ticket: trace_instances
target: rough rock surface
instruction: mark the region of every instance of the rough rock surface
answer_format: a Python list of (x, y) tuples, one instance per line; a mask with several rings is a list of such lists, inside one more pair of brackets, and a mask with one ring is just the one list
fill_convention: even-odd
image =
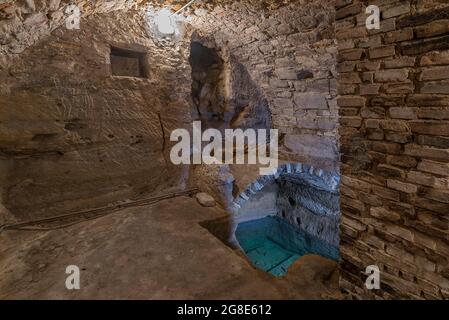
[(195, 196), (197, 200), (202, 206), (207, 207), (211, 207), (215, 206), (216, 203), (213, 197), (206, 193), (197, 193)]
[(229, 210), (234, 198), (233, 192), (235, 179), (230, 170), (228, 165), (206, 165), (193, 165), (190, 169), (190, 177), (196, 187), (212, 196), (220, 206)]
[(48, 0), (44, 1), (40, 0), (5, 0), (0, 3), (0, 53), (16, 54), (22, 52), (27, 48), (36, 43), (41, 39), (49, 36), (51, 32), (64, 25), (73, 13), (67, 10), (70, 3), (76, 4), (80, 10), (80, 17), (87, 17), (96, 13), (103, 13), (120, 10), (136, 8), (139, 4), (143, 4), (144, 0), (127, 0), (107, 1), (103, 0), (89, 1), (78, 0), (74, 1), (62, 0)]
[[(322, 295), (336, 293), (335, 289), (298, 274), (293, 282), (287, 278), (280, 280), (254, 268), (247, 260), (225, 245), (199, 224), (206, 219), (217, 219), (225, 214), (219, 209), (201, 207), (193, 198), (181, 197), (161, 202), (155, 205), (123, 209), (110, 215), (92, 221), (88, 221), (63, 229), (41, 232), (6, 231), (0, 234), (0, 299), (197, 299), (320, 299)], [(79, 266), (81, 290), (67, 290), (64, 284), (66, 280), (66, 267), (73, 264)]]
[(6, 209), (0, 202), (0, 226), (2, 226), (2, 225), (14, 222), (14, 218), (11, 214), (8, 209)]
[[(189, 52), (189, 42), (179, 44), (179, 49), (173, 46), (161, 47), (152, 39), (142, 13), (118, 12), (84, 19), (80, 30), (58, 29), (49, 37), (19, 55), (8, 56), (8, 66), (0, 71), (0, 122), (0, 150), (2, 161), (2, 202), (16, 216), (22, 220), (27, 220), (92, 207), (101, 206), (116, 200), (139, 197), (144, 194), (176, 187), (182, 187), (187, 177), (182, 166), (173, 166), (169, 159), (170, 133), (176, 128), (183, 128), (190, 125), (190, 70), (187, 60)], [(148, 77), (117, 77), (111, 75), (110, 55), (111, 45), (146, 52)]]
[[(32, 45), (41, 39), (50, 35), (50, 33), (66, 23), (73, 15), (73, 11), (68, 10), (68, 5), (75, 4), (80, 10), (80, 16), (84, 18), (94, 14), (111, 12), (111, 11), (135, 9), (144, 10), (150, 5), (155, 8), (168, 7), (174, 12), (184, 6), (186, 2), (182, 0), (167, 0), (163, 1), (157, 0), (89, 0), (91, 1), (80, 0), (2, 0), (0, 4), (0, 53), (10, 53), (14, 54), (22, 52), (28, 47)], [(249, 5), (263, 11), (274, 10), (291, 2), (297, 0), (285, 0), (281, 1), (271, 0), (243, 0)], [(233, 0), (202, 0), (195, 3), (184, 12), (190, 14), (195, 10), (212, 10), (218, 5), (227, 5), (232, 4)]]
[[(89, 18), (92, 13), (135, 8), (129, 1), (117, 1), (112, 5), (98, 0), (93, 4), (82, 3), (83, 17), (80, 30), (68, 30), (46, 21), (43, 26), (52, 25), (56, 30), (49, 36), (42, 25), (24, 28), (23, 36), (1, 48), (10, 53), (3, 58), (1, 98), (7, 104), (26, 105), (16, 112), (24, 114), (31, 112), (25, 107), (30, 100), (36, 101), (31, 114), (24, 120), (13, 114), (7, 116), (17, 122), (2, 135), (7, 137), (1, 147), (8, 160), (8, 184), (3, 191), (6, 205), (24, 216), (30, 209), (43, 211), (46, 205), (60, 201), (54, 212), (103, 203), (149, 191), (156, 186), (166, 187), (163, 176), (170, 170), (166, 152), (160, 150), (168, 150), (167, 136), (173, 128), (184, 126), (190, 119), (186, 112), (193, 109), (187, 92), (190, 88), (189, 66), (185, 65), (189, 44), (183, 42), (173, 45), (152, 39), (141, 16), (133, 14), (114, 14), (99, 26), (99, 18)], [(206, 4), (201, 10), (194, 6), (189, 11), (189, 23), (214, 41), (218, 47), (224, 49), (233, 65), (230, 73), (246, 75), (231, 88), (236, 94), (230, 97), (234, 104), (233, 125), (240, 127), (260, 125), (251, 120), (263, 115), (259, 121), (262, 127), (273, 126), (281, 131), (281, 135), (315, 134), (331, 145), (336, 145), (335, 135), (336, 113), (334, 96), (336, 47), (332, 35), (333, 12), (325, 3), (295, 1), (275, 2), (239, 1)], [(148, 51), (150, 79), (165, 79), (157, 82), (143, 79), (109, 78), (108, 45), (131, 44), (137, 49)], [(318, 158), (307, 148), (313, 148), (315, 141), (299, 147), (283, 148), (282, 156), (302, 159), (310, 163), (318, 160), (324, 166), (335, 168), (336, 151), (329, 152), (325, 157)], [(35, 4), (36, 8), (26, 8), (28, 4), (20, 2), (11, 5), (7, 1), (2, 12), (11, 6), (46, 16), (49, 12), (62, 10), (67, 3)], [(2, 17), (6, 35), (15, 34), (11, 27), (16, 22), (22, 25), (21, 17), (16, 16), (18, 10), (13, 10), (10, 16)], [(18, 133), (14, 126), (23, 126), (26, 119), (38, 119), (25, 132)], [(147, 174), (133, 170), (134, 178), (127, 174), (127, 166), (146, 168), (152, 172)], [(94, 125), (86, 124), (85, 119), (103, 117), (104, 113), (108, 119)], [(120, 159), (136, 152), (141, 154), (124, 165)], [(268, 112), (250, 106), (264, 104), (273, 118), (266, 122)], [(142, 128), (136, 132), (116, 132), (121, 127)], [(44, 196), (20, 203), (30, 195), (43, 194), (43, 190), (49, 190)], [(61, 181), (48, 181), (38, 175), (59, 176)], [(120, 107), (125, 96), (131, 107), (125, 112)], [(136, 120), (143, 107), (146, 115), (137, 125)], [(24, 88), (34, 87), (38, 82), (40, 87), (34, 94)], [(83, 194), (72, 190), (74, 185), (82, 186)], [(116, 148), (116, 143), (128, 143), (127, 148)], [(90, 201), (75, 202), (88, 196), (93, 195)], [(45, 109), (50, 109), (50, 116), (41, 116)], [(67, 160), (76, 167), (69, 172)], [(175, 82), (178, 90), (174, 93), (170, 88)], [(155, 174), (162, 178), (150, 182)], [(87, 147), (102, 151), (87, 152)], [(152, 133), (147, 140), (143, 131)], [(248, 92), (238, 92), (245, 85)], [(28, 48), (40, 39), (44, 41)], [(169, 177), (183, 177), (181, 173)], [(51, 67), (39, 68), (44, 63)], [(18, 49), (13, 52), (9, 44)], [(103, 174), (108, 169), (107, 180)], [(152, 159), (143, 165), (144, 159)], [(84, 82), (86, 76), (93, 78)], [(35, 156), (42, 162), (38, 165)], [(308, 10), (297, 10), (305, 6)], [(60, 194), (54, 198), (57, 189)], [(78, 110), (80, 104), (84, 109)]]
[(333, 288), (338, 288), (339, 270), (338, 263), (332, 260), (325, 258), (321, 256), (312, 254), (308, 254), (303, 256), (291, 265), (288, 270), (288, 274), (289, 280), (294, 282), (296, 278), (305, 277), (313, 280), (327, 285)]

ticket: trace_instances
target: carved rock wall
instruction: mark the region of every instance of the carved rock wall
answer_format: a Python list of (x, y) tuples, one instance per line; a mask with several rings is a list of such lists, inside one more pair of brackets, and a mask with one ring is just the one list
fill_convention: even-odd
[[(188, 63), (189, 41), (181, 42), (176, 45), (162, 45), (150, 36), (143, 13), (129, 11), (97, 15), (82, 19), (80, 30), (68, 30), (62, 27), (53, 32), (51, 36), (25, 50), (21, 55), (9, 55), (7, 66), (0, 73), (1, 92), (0, 97), (0, 143), (2, 167), (5, 176), (3, 187), (3, 204), (15, 215), (21, 219), (37, 218), (106, 204), (116, 200), (131, 198), (156, 191), (174, 187), (181, 188), (186, 176), (183, 168), (171, 165), (169, 157), (169, 138), (172, 130), (190, 126), (190, 67)], [(111, 45), (146, 52), (148, 77), (142, 78), (111, 76), (110, 55)]]

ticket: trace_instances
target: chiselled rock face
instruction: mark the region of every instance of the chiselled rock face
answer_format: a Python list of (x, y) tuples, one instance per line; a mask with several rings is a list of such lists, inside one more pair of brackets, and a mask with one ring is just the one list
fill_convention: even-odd
[[(0, 2), (0, 53), (5, 54), (13, 54), (22, 52), (44, 36), (48, 36), (52, 31), (65, 24), (68, 18), (82, 16), (88, 16), (95, 13), (104, 13), (116, 10), (125, 10), (133, 8), (143, 1), (135, 0), (101, 1), (77, 1), (71, 2), (63, 0), (52, 0), (48, 1), (34, 0), (25, 0), (13, 1), (8, 0)], [(69, 7), (72, 3), (77, 5), (78, 11), (74, 11)]]

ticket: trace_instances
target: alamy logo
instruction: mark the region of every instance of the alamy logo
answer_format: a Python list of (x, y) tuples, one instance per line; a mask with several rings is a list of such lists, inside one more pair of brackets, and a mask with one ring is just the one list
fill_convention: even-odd
[(369, 30), (374, 30), (372, 29), (379, 30), (380, 28), (380, 10), (378, 6), (374, 5), (371, 5), (366, 8), (366, 14), (370, 14), (370, 15), (366, 20), (366, 28)]
[[(271, 175), (278, 169), (278, 130), (273, 129), (269, 130), (261, 129), (257, 130), (251, 129), (224, 129), (224, 138), (222, 132), (216, 129), (208, 129), (203, 133), (201, 129), (201, 121), (196, 121), (193, 123), (192, 138), (190, 132), (184, 129), (177, 129), (172, 132), (170, 139), (173, 142), (179, 142), (172, 149), (170, 155), (172, 163), (176, 165), (185, 164), (204, 164), (209, 165), (218, 164), (241, 164), (262, 165), (259, 170), (261, 175)], [(203, 149), (203, 142), (208, 142)]]
[(69, 15), (66, 19), (66, 28), (70, 30), (75, 29), (77, 30), (80, 29), (80, 22), (81, 12), (78, 6), (74, 4), (71, 4), (66, 7), (65, 13)]
[(368, 290), (376, 290), (380, 289), (380, 271), (378, 266), (374, 265), (371, 265), (366, 268), (365, 273), (368, 276), (365, 282), (365, 285)]
[(80, 271), (78, 266), (74, 265), (70, 265), (66, 267), (65, 273), (70, 275), (66, 278), (65, 285), (68, 290), (79, 290), (80, 288)]

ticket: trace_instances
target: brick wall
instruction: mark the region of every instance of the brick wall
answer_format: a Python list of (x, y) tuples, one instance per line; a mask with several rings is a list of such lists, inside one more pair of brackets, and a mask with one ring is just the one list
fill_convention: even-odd
[[(445, 1), (420, 0), (414, 1), (363, 1), (337, 0), (336, 5), (336, 36), (339, 43), (338, 69), (339, 73), (339, 104), (342, 163), (341, 208), (342, 212), (341, 233), (342, 276), (341, 285), (345, 292), (356, 298), (400, 298), (449, 298), (449, 3)], [(378, 265), (381, 271), (381, 290), (369, 291), (365, 289), (363, 272), (367, 265)], [(365, 26), (365, 7), (368, 3), (378, 5), (381, 10), (381, 29), (368, 31)]]

